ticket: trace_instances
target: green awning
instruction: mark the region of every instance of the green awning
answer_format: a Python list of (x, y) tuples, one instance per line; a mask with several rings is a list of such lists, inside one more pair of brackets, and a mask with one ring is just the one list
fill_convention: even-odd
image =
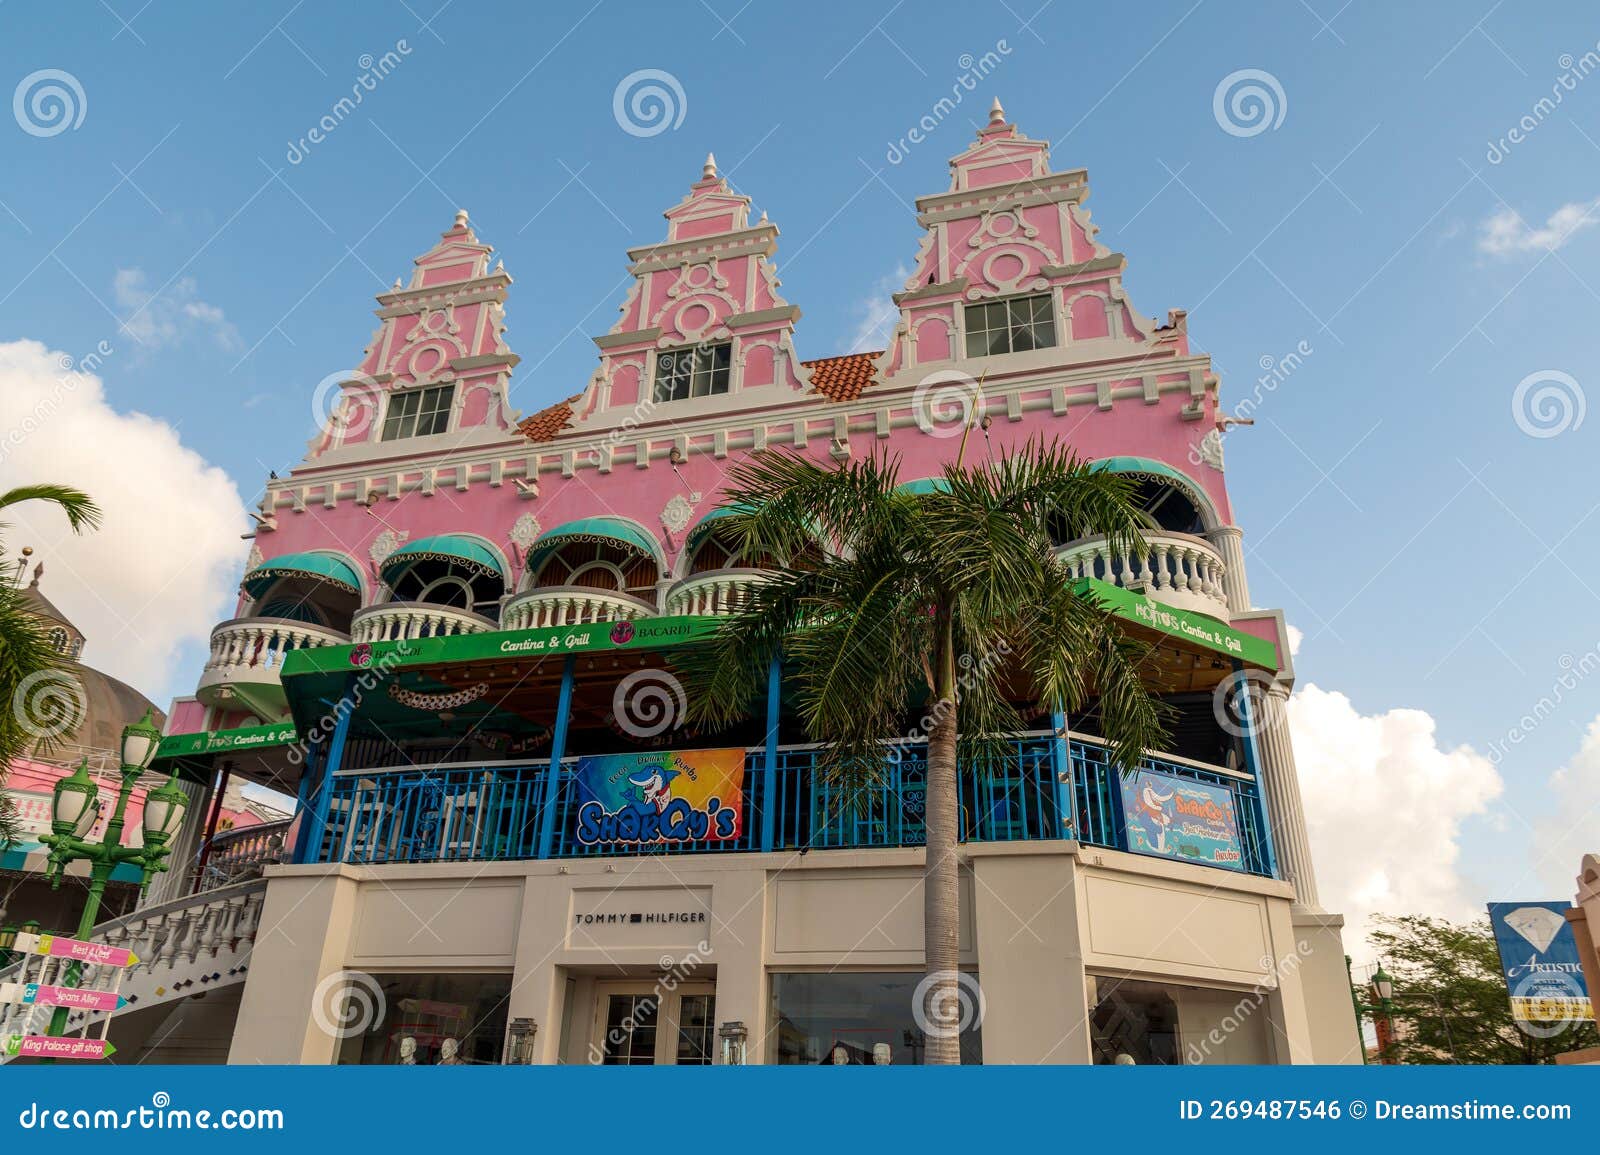
[(384, 561), (381, 571), (384, 580), (392, 585), (395, 577), (410, 564), (422, 560), (439, 560), (468, 568), (488, 576), (495, 576), (504, 581), (507, 577), (501, 562), (487, 546), (475, 540), (462, 536), (445, 534), (427, 537), (403, 545)]
[(1168, 606), (1143, 595), (1097, 579), (1085, 577), (1077, 580), (1073, 587), (1078, 594), (1094, 596), (1108, 613), (1131, 623), (1173, 638), (1179, 639), (1265, 669), (1276, 671), (1279, 667), (1276, 647), (1265, 639), (1240, 631), (1209, 616)]
[(535, 541), (529, 551), (528, 562), (531, 567), (561, 545), (585, 542), (616, 545), (641, 551), (653, 559), (657, 558), (657, 544), (638, 526), (621, 518), (598, 516), (568, 522), (547, 531)]
[(294, 792), (303, 767), (304, 759), (295, 724), (291, 721), (282, 723), (168, 735), (161, 739), (150, 768), (158, 773), (175, 772), (181, 780), (202, 784), (211, 782), (218, 758), (225, 760), (235, 774), (249, 781), (286, 792)]
[(715, 522), (735, 514), (748, 514), (754, 512), (752, 507), (736, 505), (717, 507), (709, 512), (690, 531), (686, 540), (686, 546), (691, 549), (715, 528)]
[(167, 735), (161, 739), (155, 758), (179, 757), (287, 745), (297, 741), (296, 729), (292, 722), (231, 729)]
[(284, 577), (299, 576), (330, 584), (350, 593), (361, 594), (361, 580), (355, 568), (339, 557), (326, 553), (302, 552), (281, 555), (268, 560), (245, 575), (241, 586), (253, 598), (259, 597), (277, 580)]
[(1203, 495), (1203, 491), (1195, 481), (1176, 469), (1164, 463), (1150, 459), (1130, 456), (1116, 456), (1094, 460), (1088, 464), (1091, 470), (1150, 475), (1164, 478), (1181, 487), (1187, 492)]
[(896, 491), (916, 495), (925, 495), (935, 493), (947, 493), (951, 490), (948, 480), (942, 476), (919, 479), (902, 483), (896, 486)]

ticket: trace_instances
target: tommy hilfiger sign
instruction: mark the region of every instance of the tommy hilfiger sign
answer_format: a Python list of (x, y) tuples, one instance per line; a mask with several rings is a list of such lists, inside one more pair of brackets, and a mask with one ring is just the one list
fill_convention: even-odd
[(598, 912), (576, 913), (573, 917), (575, 926), (631, 924), (704, 924), (707, 920), (707, 911), (694, 911)]

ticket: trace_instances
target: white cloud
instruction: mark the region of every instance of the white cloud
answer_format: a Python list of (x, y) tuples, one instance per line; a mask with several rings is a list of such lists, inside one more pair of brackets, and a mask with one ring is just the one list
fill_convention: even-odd
[(1285, 623), (1291, 657), (1298, 655), (1304, 636), (1304, 631), (1291, 624)]
[(888, 347), (890, 336), (900, 317), (899, 309), (892, 299), (892, 294), (901, 291), (911, 270), (902, 263), (890, 274), (875, 281), (870, 295), (855, 302), (856, 327), (849, 340), (846, 352), (882, 351)]
[(1322, 906), (1346, 916), (1345, 948), (1360, 960), (1367, 955), (1365, 942), (1370, 914), (1418, 913), (1463, 920), (1482, 914), (1480, 897), (1469, 894), (1459, 870), (1462, 821), (1485, 812), (1503, 790), (1502, 779), (1489, 759), (1466, 745), (1447, 751), (1438, 745), (1435, 720), (1423, 710), (1397, 709), (1374, 715), (1361, 715), (1345, 695), (1308, 684), (1290, 698), (1289, 717)]
[[(0, 490), (45, 481), (74, 485), (90, 494), (103, 509), (102, 528), (75, 537), (54, 508), (22, 504), (7, 511), (3, 542), (12, 558), (27, 544), (46, 568), (40, 589), (86, 634), (85, 662), (136, 686), (164, 707), (170, 694), (191, 692), (197, 669), (179, 665), (181, 646), (206, 639), (213, 624), (229, 615), (245, 547), (238, 536), (248, 523), (242, 499), (227, 475), (184, 446), (170, 424), (140, 413), (117, 411), (107, 402), (99, 376), (69, 371), (70, 361), (36, 341), (0, 342)], [(123, 350), (113, 350), (100, 368), (113, 367)]]
[(1542, 227), (1534, 228), (1519, 214), (1509, 206), (1503, 207), (1479, 224), (1478, 248), (1488, 254), (1502, 257), (1560, 249), (1578, 230), (1600, 225), (1600, 198), (1586, 202), (1575, 202), (1564, 204), (1548, 217)]
[(221, 308), (199, 298), (196, 283), (192, 278), (179, 278), (158, 292), (149, 287), (144, 272), (138, 268), (118, 269), (114, 279), (114, 297), (124, 330), (143, 352), (180, 344), (193, 335), (205, 336), (226, 352), (241, 347), (238, 331), (227, 319)]
[(1600, 716), (1589, 724), (1577, 753), (1549, 778), (1549, 789), (1556, 802), (1554, 814), (1535, 823), (1535, 840), (1532, 849), (1534, 872), (1550, 898), (1570, 899), (1576, 888), (1575, 881), (1583, 854), (1600, 852)]

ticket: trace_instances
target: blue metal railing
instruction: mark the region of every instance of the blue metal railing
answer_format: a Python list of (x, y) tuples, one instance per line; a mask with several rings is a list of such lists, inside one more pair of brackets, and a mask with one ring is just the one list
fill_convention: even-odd
[[(326, 826), (314, 861), (368, 864), (499, 860), (538, 858), (549, 762), (472, 765), (342, 772), (334, 778)], [(815, 747), (780, 747), (776, 752), (770, 800), (766, 795), (763, 748), (747, 750), (740, 832), (736, 838), (671, 844), (585, 846), (577, 842), (576, 759), (564, 759), (555, 800), (552, 858), (610, 857), (635, 854), (821, 850), (914, 847), (925, 843), (926, 747), (900, 747), (874, 780), (850, 788), (821, 769)], [(990, 770), (959, 769), (960, 835), (967, 843), (1065, 838), (1113, 849), (1128, 849), (1122, 802), (1123, 783), (1102, 743), (1074, 736), (1066, 745), (1068, 766), (1059, 766), (1049, 734), (1014, 738), (1011, 756)], [(1272, 875), (1262, 803), (1253, 779), (1153, 755), (1142, 766), (1228, 792), (1238, 821), (1243, 870), (1257, 875)], [(771, 846), (763, 847), (764, 808), (771, 804)]]

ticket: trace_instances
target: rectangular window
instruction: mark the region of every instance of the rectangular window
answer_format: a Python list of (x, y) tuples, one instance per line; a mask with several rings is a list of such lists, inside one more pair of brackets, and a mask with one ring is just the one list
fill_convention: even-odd
[[(916, 1011), (920, 973), (890, 972), (836, 972), (832, 973), (783, 973), (771, 975), (771, 1012), (767, 1051), (768, 1062), (780, 1065), (920, 1065), (927, 1045)], [(963, 1019), (959, 1043), (962, 1063), (982, 1063), (981, 1024)]]
[(454, 389), (453, 384), (397, 392), (391, 395), (382, 432), (382, 440), (386, 441), (442, 433), (447, 430)]
[(1050, 294), (1039, 294), (967, 306), (965, 312), (967, 357), (978, 357), (1018, 352), (1056, 346), (1056, 340), (1052, 301)]
[(730, 386), (731, 342), (708, 346), (701, 345), (659, 352), (657, 357), (653, 399), (658, 403), (728, 393)]

